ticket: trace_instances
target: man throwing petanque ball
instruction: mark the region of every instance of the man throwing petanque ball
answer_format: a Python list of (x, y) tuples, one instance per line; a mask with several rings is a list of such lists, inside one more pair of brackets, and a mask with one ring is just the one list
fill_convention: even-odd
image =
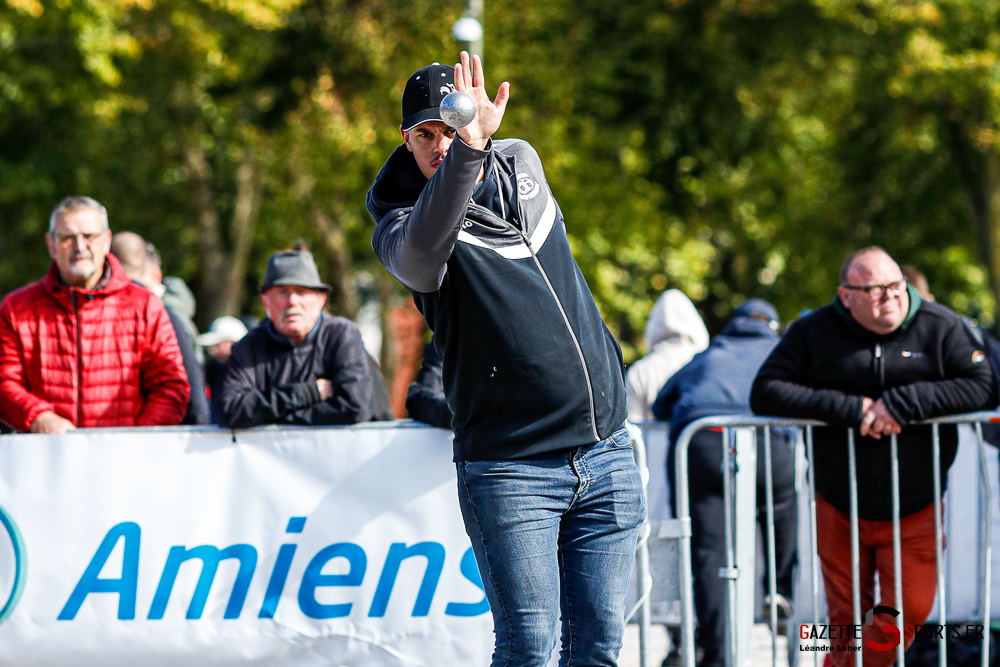
[[(405, 285), (432, 330), (443, 361), (443, 383), (454, 418), (454, 447), (460, 504), (494, 618), (496, 638), (493, 666), (544, 667), (561, 631), (561, 665), (614, 665), (622, 642), (625, 601), (638, 529), (645, 516), (645, 500), (624, 422), (626, 406), (621, 350), (602, 320), (591, 293), (571, 253), (562, 214), (546, 182), (540, 158), (530, 144), (518, 139), (495, 140), (509, 97), (509, 84), (503, 82), (494, 100), (487, 95), (481, 60), (464, 52), (454, 68), (433, 64), (414, 73), (406, 83), (402, 101), (402, 144), (390, 156), (368, 194), (367, 208), (377, 222), (372, 243), (382, 265)], [(453, 89), (470, 95), (477, 111), (471, 123), (456, 130), (442, 120), (441, 102)]]

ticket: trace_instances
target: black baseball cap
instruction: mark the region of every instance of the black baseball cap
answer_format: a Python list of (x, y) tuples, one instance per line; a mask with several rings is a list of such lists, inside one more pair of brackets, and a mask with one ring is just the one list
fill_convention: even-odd
[(454, 68), (436, 62), (417, 71), (407, 80), (402, 97), (402, 119), (401, 130), (408, 131), (425, 121), (442, 121), (439, 110), (442, 99), (455, 90), (454, 81)]

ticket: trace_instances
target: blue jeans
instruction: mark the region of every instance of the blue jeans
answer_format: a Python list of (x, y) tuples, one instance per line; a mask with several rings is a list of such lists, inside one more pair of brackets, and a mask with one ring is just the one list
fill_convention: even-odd
[(624, 630), (625, 600), (633, 563), (638, 530), (646, 515), (645, 498), (627, 430), (623, 426), (606, 440), (539, 458), (520, 460), (458, 462), (459, 501), (494, 618), (496, 638), (492, 667), (545, 667), (556, 643), (560, 614), (562, 619), (561, 667), (616, 666)]

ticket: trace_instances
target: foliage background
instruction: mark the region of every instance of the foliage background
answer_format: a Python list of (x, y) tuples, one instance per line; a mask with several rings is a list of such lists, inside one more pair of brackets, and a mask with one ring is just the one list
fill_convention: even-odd
[[(526, 138), (537, 147), (566, 218), (575, 253), (606, 319), (632, 361), (643, 352), (642, 334), (651, 304), (664, 289), (675, 286), (692, 296), (714, 333), (744, 298), (766, 297), (786, 319), (831, 300), (842, 258), (859, 247), (876, 244), (925, 272), (939, 301), (991, 323), (1000, 286), (1000, 131), (1000, 2), (993, 0), (635, 0), (624, 4), (599, 0), (487, 1), (484, 51), (489, 87), (509, 79), (513, 98), (500, 134)], [(433, 60), (452, 63), (458, 55), (449, 28), (466, 6), (448, 0), (0, 0), (0, 295), (41, 276), (49, 261), (42, 238), (52, 206), (67, 194), (89, 194), (108, 206), (114, 231), (135, 230), (159, 247), (166, 273), (184, 277), (196, 292), (202, 329), (219, 314), (256, 311), (255, 292), (267, 255), (305, 240), (335, 291), (331, 309), (354, 317), (363, 301), (399, 302), (406, 294), (379, 268), (370, 247), (371, 222), (363, 198), (388, 153), (398, 144), (399, 96), (409, 73)]]

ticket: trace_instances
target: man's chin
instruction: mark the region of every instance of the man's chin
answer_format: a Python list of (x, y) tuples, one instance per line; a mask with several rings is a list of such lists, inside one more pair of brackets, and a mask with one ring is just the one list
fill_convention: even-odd
[(899, 314), (894, 314), (891, 316), (887, 316), (879, 318), (879, 323), (885, 328), (893, 331), (901, 325), (904, 318)]
[(292, 317), (283, 319), (279, 331), (283, 335), (291, 337), (304, 334), (308, 332), (308, 328), (305, 325), (305, 320), (297, 315)]
[(93, 263), (89, 261), (83, 261), (72, 264), (65, 269), (65, 276), (77, 281), (86, 281), (91, 279), (95, 272), (95, 267)]

